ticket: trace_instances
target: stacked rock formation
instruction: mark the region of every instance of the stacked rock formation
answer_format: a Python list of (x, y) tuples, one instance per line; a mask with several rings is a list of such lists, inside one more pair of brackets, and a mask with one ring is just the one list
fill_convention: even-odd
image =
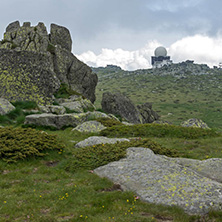
[(21, 100), (31, 100), (35, 101), (39, 104), (45, 105), (53, 102), (53, 95), (59, 88), (61, 83), (67, 84), (69, 88), (81, 94), (93, 102), (95, 101), (95, 90), (98, 80), (97, 75), (92, 73), (92, 70), (85, 64), (77, 59), (71, 52), (72, 44), (71, 36), (68, 29), (64, 27), (55, 24), (51, 24), (50, 34), (48, 34), (45, 26), (42, 22), (33, 28), (29, 22), (25, 22), (21, 27), (18, 21), (8, 24), (3, 40), (0, 43), (0, 97), (6, 98), (10, 101)]

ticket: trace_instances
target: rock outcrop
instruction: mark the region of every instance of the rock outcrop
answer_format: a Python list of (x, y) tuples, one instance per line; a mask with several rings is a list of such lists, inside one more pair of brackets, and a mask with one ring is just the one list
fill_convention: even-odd
[(131, 123), (137, 124), (140, 123), (151, 123), (154, 121), (159, 119), (159, 117), (157, 113), (152, 110), (152, 104), (148, 103), (142, 104), (144, 105), (139, 105), (136, 107), (129, 98), (120, 93), (115, 93), (105, 92), (107, 93), (103, 93), (102, 102), (101, 101), (102, 108), (105, 112), (120, 116)]
[(67, 28), (53, 24), (51, 24), (50, 34), (48, 34), (45, 26), (42, 22), (33, 27), (29, 22), (25, 22), (21, 27), (18, 21), (17, 21), (8, 25), (3, 39), (0, 44), (0, 89), (1, 87), (0, 96), (12, 101), (19, 100), (33, 100), (42, 105), (51, 104), (53, 100), (53, 95), (59, 88), (61, 83), (65, 83), (73, 90), (81, 94), (93, 102), (95, 101), (95, 89), (98, 80), (97, 75), (92, 73), (92, 71), (87, 65), (80, 61), (71, 53), (72, 43), (71, 36)]
[[(127, 151), (127, 158), (102, 166), (94, 170), (95, 173), (102, 177), (107, 177), (115, 183), (119, 183), (124, 190), (130, 190), (136, 192), (142, 200), (153, 203), (159, 204), (163, 204), (171, 206), (175, 205), (183, 208), (188, 214), (204, 214), (212, 210), (221, 210), (222, 186), (222, 174), (220, 173), (222, 169), (222, 159), (210, 159), (203, 161), (190, 160), (181, 158), (170, 158), (165, 156), (155, 155), (149, 148), (129, 148)], [(212, 172), (216, 172), (213, 175)]]

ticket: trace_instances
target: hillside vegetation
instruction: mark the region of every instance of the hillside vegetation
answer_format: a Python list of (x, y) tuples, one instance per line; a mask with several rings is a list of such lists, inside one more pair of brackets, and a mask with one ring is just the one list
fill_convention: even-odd
[(222, 77), (222, 70), (206, 68), (201, 71), (201, 65), (193, 64), (179, 64), (172, 68), (164, 67), (160, 69), (156, 70), (149, 69), (145, 70), (126, 71), (114, 66), (108, 66), (105, 68), (93, 68), (93, 71), (97, 73), (99, 80), (96, 91), (97, 100), (95, 104), (97, 108), (100, 107), (103, 92), (109, 91), (112, 92), (120, 91), (126, 95), (137, 105), (147, 102), (151, 102), (153, 105), (153, 110), (158, 112), (162, 120), (170, 121), (174, 124), (179, 125), (181, 122), (191, 118), (197, 118), (201, 119), (208, 124), (209, 127), (222, 129)]

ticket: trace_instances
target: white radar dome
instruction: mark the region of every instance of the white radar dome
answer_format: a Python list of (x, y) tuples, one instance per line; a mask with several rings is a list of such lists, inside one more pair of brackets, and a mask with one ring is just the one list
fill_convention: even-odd
[(160, 57), (160, 56), (164, 57), (167, 56), (167, 52), (166, 48), (165, 48), (161, 46), (156, 48), (154, 53), (155, 55), (155, 57)]

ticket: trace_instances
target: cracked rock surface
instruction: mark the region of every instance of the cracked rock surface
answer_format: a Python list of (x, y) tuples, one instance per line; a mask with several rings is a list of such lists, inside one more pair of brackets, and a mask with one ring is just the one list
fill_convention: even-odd
[(222, 184), (220, 183), (222, 180), (222, 159), (209, 159), (203, 161), (179, 158), (171, 158), (160, 155), (155, 155), (153, 151), (147, 148), (136, 148), (132, 147), (127, 149), (127, 157), (118, 161), (110, 163), (95, 169), (95, 173), (102, 177), (106, 177), (116, 183), (120, 184), (124, 190), (130, 190), (136, 192), (142, 200), (152, 203), (161, 204), (172, 206), (175, 205), (180, 207), (190, 214), (204, 214), (210, 211), (211, 209), (218, 210), (222, 210)]

